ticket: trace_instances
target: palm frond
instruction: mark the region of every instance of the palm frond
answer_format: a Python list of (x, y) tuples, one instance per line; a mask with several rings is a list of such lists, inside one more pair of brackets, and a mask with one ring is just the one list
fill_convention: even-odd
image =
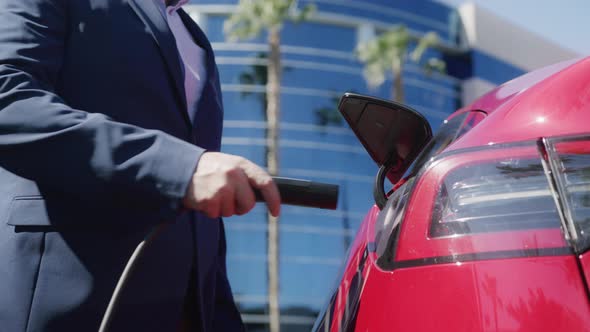
[(315, 5), (309, 4), (299, 10), (297, 0), (240, 0), (235, 11), (224, 23), (224, 32), (231, 41), (253, 38), (259, 35), (263, 30), (280, 29), (286, 20), (297, 22), (308, 19), (315, 11)]

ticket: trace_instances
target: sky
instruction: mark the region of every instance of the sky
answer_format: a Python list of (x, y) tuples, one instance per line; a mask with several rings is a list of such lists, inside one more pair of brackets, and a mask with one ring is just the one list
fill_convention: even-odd
[[(590, 31), (590, 0), (471, 0), (479, 5), (508, 20), (540, 35), (582, 55), (590, 55), (590, 39), (588, 35)], [(468, 1), (464, 0), (437, 0), (441, 2), (454, 6)]]

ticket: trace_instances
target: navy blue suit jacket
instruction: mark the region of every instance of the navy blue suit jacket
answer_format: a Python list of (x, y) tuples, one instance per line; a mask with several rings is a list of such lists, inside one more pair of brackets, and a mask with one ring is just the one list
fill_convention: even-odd
[(124, 291), (111, 328), (116, 331), (176, 331), (184, 313), (193, 320), (195, 330), (230, 331), (243, 329), (226, 276), (224, 231), (220, 220), (210, 220), (197, 213), (179, 213), (179, 205), (201, 154), (206, 150), (219, 150), (222, 124), (222, 106), (218, 76), (210, 44), (195, 23), (181, 10), (181, 17), (197, 43), (207, 51), (207, 79), (193, 124), (187, 115), (181, 65), (174, 38), (156, 4), (151, 0), (0, 0), (0, 331), (91, 331), (97, 329), (115, 285), (133, 249), (155, 225), (165, 222), (170, 224), (149, 247)]

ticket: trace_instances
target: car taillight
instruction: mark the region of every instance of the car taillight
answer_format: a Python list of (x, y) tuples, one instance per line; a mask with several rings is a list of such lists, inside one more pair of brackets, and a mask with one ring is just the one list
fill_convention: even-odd
[(554, 177), (559, 199), (558, 201), (564, 211), (563, 215), (571, 244), (578, 253), (582, 253), (590, 249), (590, 135), (552, 138), (544, 140), (544, 144), (551, 171)]
[(511, 157), (492, 161), (471, 163), (454, 168), (445, 176), (440, 184), (434, 205), (430, 230), (430, 237), (436, 237), (537, 228), (556, 228), (560, 227), (559, 216), (540, 158), (525, 158)]
[(383, 269), (392, 270), (397, 268), (508, 257), (528, 257), (532, 255), (560, 255), (572, 253), (564, 234), (562, 214), (557, 193), (553, 188), (552, 177), (544, 162), (536, 141), (528, 141), (449, 151), (439, 155), (421, 169), (412, 185), (411, 194), (402, 215), (401, 226), (393, 241), (381, 256)]

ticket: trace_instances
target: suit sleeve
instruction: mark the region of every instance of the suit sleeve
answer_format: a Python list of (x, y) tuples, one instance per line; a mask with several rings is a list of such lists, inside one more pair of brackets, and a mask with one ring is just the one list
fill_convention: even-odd
[(104, 115), (71, 108), (54, 92), (63, 57), (67, 20), (65, 0), (0, 0), (0, 166), (20, 176), (33, 180), (41, 186), (48, 186), (69, 194), (86, 196), (92, 199), (101, 199), (117, 193), (117, 197), (131, 197), (147, 202), (176, 206), (184, 195), (198, 161), (204, 150), (160, 131), (148, 130), (114, 121)]
[(234, 301), (231, 288), (227, 277), (226, 262), (226, 241), (223, 221), (220, 221), (220, 240), (218, 256), (218, 263), (216, 277), (215, 308), (214, 313), (214, 331), (246, 331), (239, 312)]

